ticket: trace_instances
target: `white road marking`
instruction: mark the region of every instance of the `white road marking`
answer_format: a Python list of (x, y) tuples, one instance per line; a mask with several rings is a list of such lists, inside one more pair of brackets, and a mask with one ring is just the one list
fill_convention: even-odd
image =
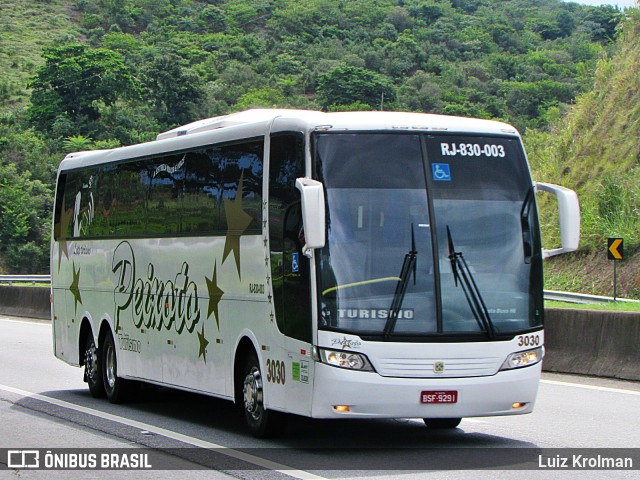
[(26, 317), (22, 319), (18, 317), (10, 317), (0, 316), (0, 321), (4, 321), (8, 322), (26, 324), (45, 326), (51, 327), (51, 321), (42, 319), (43, 320), (33, 319), (29, 319)]
[(85, 407), (61, 400), (16, 388), (0, 384), (0, 390), (35, 399), (76, 411), (133, 427), (148, 432), (154, 433), (198, 447), (209, 449), (217, 449), (220, 453), (239, 460), (287, 475), (291, 477), (303, 480), (326, 480), (325, 478), (317, 475), (274, 462), (220, 445), (149, 424)]
[(548, 380), (541, 380), (540, 382), (544, 384), (548, 384), (552, 385), (572, 387), (590, 390), (592, 390), (613, 393), (626, 394), (636, 396), (640, 396), (640, 391), (598, 386), (573, 383), (567, 382)]

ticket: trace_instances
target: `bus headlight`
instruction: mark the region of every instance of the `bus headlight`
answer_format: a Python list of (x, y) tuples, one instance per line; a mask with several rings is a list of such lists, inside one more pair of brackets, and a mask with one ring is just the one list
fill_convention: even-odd
[(534, 349), (510, 354), (504, 362), (500, 369), (501, 370), (507, 370), (525, 367), (537, 364), (543, 359), (543, 347), (539, 347)]
[(321, 362), (336, 367), (361, 371), (374, 371), (369, 361), (365, 355), (358, 353), (346, 351), (337, 351), (318, 348), (318, 351)]

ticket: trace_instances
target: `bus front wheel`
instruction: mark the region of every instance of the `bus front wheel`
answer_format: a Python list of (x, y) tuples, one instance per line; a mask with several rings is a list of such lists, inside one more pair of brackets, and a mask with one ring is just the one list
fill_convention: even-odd
[(457, 427), (461, 422), (461, 418), (424, 418), (423, 420), (426, 426), (431, 429), (453, 429)]
[(263, 396), (263, 379), (257, 357), (252, 353), (247, 359), (244, 371), (242, 397), (244, 416), (251, 432), (255, 437), (264, 438), (275, 436), (283, 432), (286, 425), (286, 417), (281, 413), (269, 410), (264, 407)]

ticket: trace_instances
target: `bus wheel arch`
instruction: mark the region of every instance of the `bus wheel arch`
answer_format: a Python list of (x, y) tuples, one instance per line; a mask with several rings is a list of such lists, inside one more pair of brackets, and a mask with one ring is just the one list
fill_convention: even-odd
[(257, 356), (256, 349), (253, 343), (249, 337), (244, 336), (238, 344), (234, 358), (233, 369), (234, 400), (237, 406), (243, 407), (243, 383), (244, 379), (243, 376), (246, 359), (247, 359), (249, 355), (253, 355)]
[(280, 412), (266, 409), (264, 405), (264, 385), (262, 371), (257, 351), (253, 343), (248, 337), (244, 337), (239, 343), (234, 360), (234, 395), (236, 404), (240, 406), (250, 431), (255, 437), (264, 438), (276, 436), (282, 433), (286, 426), (286, 416)]

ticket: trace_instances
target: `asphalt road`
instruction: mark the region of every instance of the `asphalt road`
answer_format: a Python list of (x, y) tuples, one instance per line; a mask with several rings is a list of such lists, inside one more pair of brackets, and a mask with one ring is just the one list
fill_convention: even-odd
[[(48, 449), (52, 452), (138, 451), (152, 452), (154, 467), (180, 470), (96, 471), (49, 471), (2, 467), (4, 455), (0, 455), (0, 478), (133, 478), (137, 479), (182, 478), (310, 479), (327, 478), (469, 479), (494, 478), (638, 478), (640, 455), (640, 383), (549, 374), (544, 374), (534, 414), (523, 416), (464, 419), (459, 428), (446, 432), (430, 431), (418, 419), (349, 421), (328, 421), (291, 417), (286, 437), (261, 441), (248, 435), (239, 411), (229, 402), (167, 389), (145, 388), (136, 401), (123, 406), (92, 398), (82, 380), (82, 371), (53, 358), (50, 323), (0, 316), (0, 453), (5, 449)], [(575, 454), (579, 462), (599, 456), (633, 459), (633, 470), (590, 468), (560, 468), (566, 457), (567, 467), (575, 467)]]

